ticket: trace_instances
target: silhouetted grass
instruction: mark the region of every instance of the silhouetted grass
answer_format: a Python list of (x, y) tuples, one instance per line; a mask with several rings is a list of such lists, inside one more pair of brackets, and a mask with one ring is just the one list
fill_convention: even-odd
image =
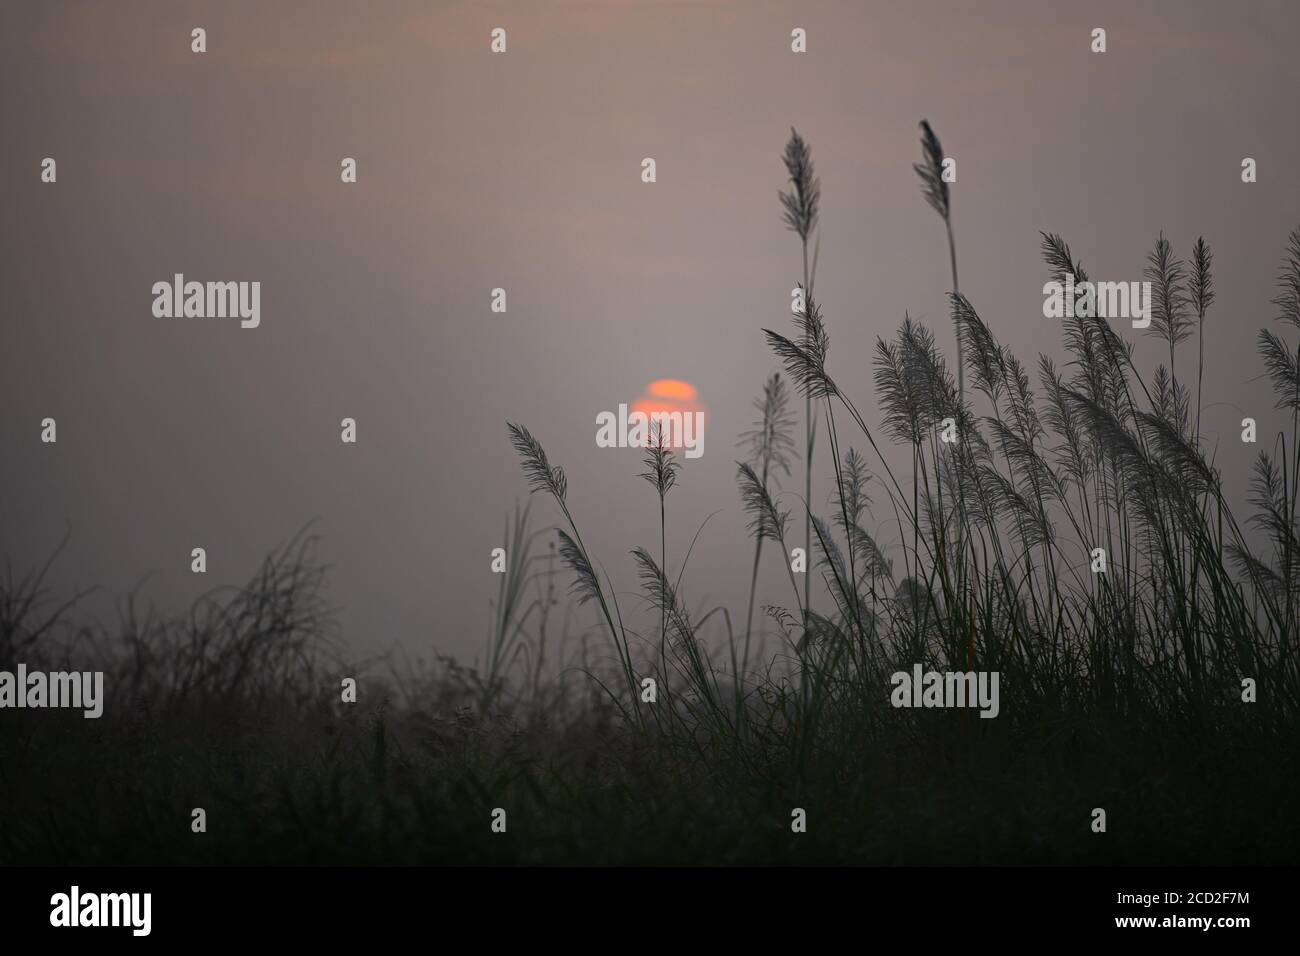
[[(1300, 349), (1272, 331), (1260, 332), (1260, 353), (1291, 430), (1257, 458), (1248, 517), (1234, 513), (1200, 438), (1204, 319), (1213, 300), (1210, 247), (1198, 239), (1188, 273), (1162, 234), (1149, 258), (1154, 333), (1167, 344), (1168, 360), (1145, 377), (1107, 318), (1063, 319), (1064, 360), (1023, 364), (955, 288), (949, 297), (963, 369), (955, 376), (929, 330), (909, 317), (873, 350), (874, 395), (860, 406), (832, 377), (840, 363), (807, 265), (795, 335), (764, 333), (808, 407), (805, 461), (811, 469), (813, 422), (823, 421), (835, 485), (827, 514), (801, 501), (813, 562), (802, 598), (786, 539), (790, 513), (776, 481), (794, 448), (783, 378), (768, 378), (737, 481), (752, 540), (751, 592), (740, 633), (726, 608), (693, 609), (687, 595), (690, 548), (669, 550), (667, 492), (690, 493), (663, 441), (647, 450), (645, 474), (659, 500), (659, 553), (628, 543), (653, 625), (643, 633), (583, 542), (567, 477), (526, 427), (508, 426), (530, 490), (549, 497), (560, 525), (544, 559), (525, 508), (506, 522), (507, 558), (481, 663), (345, 660), (322, 591), (326, 574), (306, 533), (273, 554), (249, 584), (204, 596), (184, 618), (160, 618), (127, 601), (115, 627), (76, 625), (43, 585), (46, 567), (0, 587), (0, 667), (107, 669), (105, 716), (7, 710), (0, 723), (0, 863), (812, 863), (1294, 863), (1300, 843), (1293, 755), (1300, 740), (1300, 676), (1296, 632), (1300, 598)], [(968, 710), (896, 710), (889, 705), (890, 673), (919, 664), (935, 670), (998, 670), (1002, 713), (989, 721)], [(793, 137), (786, 158), (796, 192), (781, 199), (806, 252), (819, 194), (806, 143)], [(768, 599), (762, 614), (780, 647), (754, 653), (757, 576), (763, 558), (783, 563), (793, 605)], [(1300, 331), (1300, 228), (1290, 238), (1279, 278), (1278, 319)], [(1049, 277), (1088, 277), (1060, 236), (1042, 235)], [(1174, 370), (1179, 345), (1198, 337), (1197, 410)], [(926, 125), (925, 183), (949, 205), (938, 142)], [(574, 642), (570, 614), (595, 610), (603, 643)], [(339, 680), (361, 678), (359, 702), (341, 703)], [(190, 832), (190, 808), (207, 810), (208, 833)], [(508, 833), (490, 833), (490, 812), (507, 809)], [(790, 832), (792, 808), (808, 811), (808, 833)], [(1108, 832), (1090, 831), (1092, 808), (1107, 809)], [(737, 567), (750, 566), (751, 543), (736, 543)], [(1242, 679), (1257, 683), (1257, 703), (1242, 702)], [(1095, 548), (1106, 554), (1106, 573), (1091, 570)], [(556, 594), (567, 580), (574, 606)], [(879, 409), (876, 427), (859, 408)]]

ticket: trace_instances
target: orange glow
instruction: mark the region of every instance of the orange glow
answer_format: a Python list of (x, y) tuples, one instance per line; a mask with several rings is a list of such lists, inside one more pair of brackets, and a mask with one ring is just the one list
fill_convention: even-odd
[(670, 379), (653, 381), (647, 388), (648, 395), (653, 398), (668, 399), (673, 399), (685, 402), (693, 401), (696, 397), (697, 393), (694, 387), (682, 381)]
[[(631, 412), (639, 412), (649, 415), (659, 412), (699, 413), (699, 429), (703, 430), (706, 409), (697, 400), (698, 392), (693, 386), (683, 381), (671, 379), (661, 379), (650, 383), (646, 388), (644, 394), (631, 405)], [(671, 447), (680, 448), (679, 435), (671, 432), (668, 437), (672, 439)]]

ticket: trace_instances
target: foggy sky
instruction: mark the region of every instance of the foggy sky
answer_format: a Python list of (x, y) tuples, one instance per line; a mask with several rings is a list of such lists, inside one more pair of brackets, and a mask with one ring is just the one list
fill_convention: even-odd
[[(909, 313), (931, 327), (951, 355), (947, 240), (910, 167), (920, 158), (917, 122), (928, 117), (958, 167), (952, 210), (962, 288), (994, 332), (1032, 367), (1040, 350), (1061, 358), (1059, 324), (1044, 318), (1039, 230), (1060, 232), (1095, 279), (1137, 281), (1161, 229), (1183, 257), (1200, 234), (1214, 247), (1217, 299), (1206, 325), (1206, 433), (1223, 437), (1215, 460), (1239, 496), (1255, 449), (1236, 440), (1242, 415), (1275, 421), (1254, 344), (1258, 329), (1272, 324), (1275, 276), (1288, 232), (1300, 223), (1296, 175), (1299, 12), (1295, 3), (1067, 3), (483, 2), (9, 3), (0, 8), (0, 450), (0, 554), (21, 574), (72, 533), (51, 578), (58, 594), (97, 584), (85, 612), (104, 615), (128, 589), (174, 611), (211, 586), (245, 581), (266, 553), (315, 518), (344, 635), (359, 652), (393, 646), (473, 657), (487, 634), (496, 581), (487, 568), (509, 507), (527, 495), (505, 422), (525, 423), (569, 474), (569, 500), (589, 547), (625, 591), (636, 587), (630, 548), (657, 547), (658, 510), (636, 450), (597, 449), (594, 419), (664, 377), (691, 382), (709, 413), (703, 457), (687, 463), (667, 502), (672, 571), (708, 515), (685, 578), (692, 608), (724, 601), (741, 622), (752, 552), (734, 483), (737, 435), (751, 424), (751, 402), (776, 366), (760, 328), (792, 329), (788, 297), (801, 272), (798, 240), (780, 224), (781, 152), (793, 124), (809, 140), (824, 193), (817, 286), (831, 340), (829, 371), (873, 423), (871, 348)], [(199, 281), (261, 281), (261, 324), (153, 317), (151, 286), (177, 273)], [(789, 603), (785, 576), (769, 562), (761, 598)], [(813, 503), (824, 511), (833, 478), (823, 455)], [(190, 549), (207, 548), (207, 577), (190, 574)], [(1153, 369), (1162, 348), (1143, 338), (1139, 365)], [(341, 418), (358, 420), (358, 444), (339, 442)], [(790, 29), (807, 29), (809, 53), (790, 53)], [(341, 158), (356, 157), (359, 182), (340, 183)], [(1092, 27), (1108, 30), (1108, 53), (1089, 52)], [(40, 421), (58, 420), (58, 445), (40, 443)], [(489, 32), (508, 30), (508, 53), (489, 53)], [(192, 27), (207, 29), (208, 53), (190, 53)], [(492, 288), (507, 289), (508, 313), (489, 312)], [(1244, 156), (1258, 160), (1259, 183), (1240, 182)], [(40, 183), (40, 161), (57, 159), (58, 183)], [(640, 182), (642, 157), (656, 158), (658, 182)], [(539, 525), (557, 520), (552, 503), (533, 502)], [(1179, 352), (1180, 375), (1193, 369), (1195, 341)], [(891, 517), (879, 493), (874, 528)]]

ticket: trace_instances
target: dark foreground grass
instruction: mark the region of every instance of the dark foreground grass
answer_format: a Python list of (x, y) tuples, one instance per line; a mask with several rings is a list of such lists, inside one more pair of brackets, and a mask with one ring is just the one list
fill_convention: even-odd
[[(530, 727), (509, 719), (356, 706), (346, 712), (192, 701), (106, 717), (96, 726), (65, 715), (28, 715), (4, 729), (0, 857), (6, 864), (425, 863), (697, 864), (836, 863), (1294, 863), (1300, 843), (1296, 811), (1295, 738), (1271, 737), (1245, 721), (1206, 733), (1065, 716), (1022, 731), (941, 715), (893, 734), (833, 741), (807, 767), (794, 767), (784, 752), (756, 752), (748, 762), (686, 758), (672, 743), (612, 729)], [(498, 806), (508, 810), (508, 833), (490, 833), (490, 812)], [(207, 809), (208, 833), (190, 833), (190, 809)], [(1108, 833), (1090, 832), (1091, 808), (1108, 810)], [(790, 810), (808, 810), (808, 833), (791, 834)]]
[[(1222, 706), (1197, 726), (1151, 713), (1007, 713), (988, 721), (969, 711), (906, 711), (877, 706), (831, 720), (806, 752), (791, 732), (754, 731), (745, 742), (633, 727), (579, 675), (560, 685), (503, 689), (484, 705), (482, 676), (444, 663), (402, 677), (364, 680), (357, 705), (340, 704), (333, 649), (295, 631), (298, 622), (322, 622), (315, 589), (323, 580), (308, 539), (277, 554), (247, 587), (216, 596), (198, 620), (152, 621), (139, 633), (113, 637), (69, 631), (73, 651), (109, 667), (110, 701), (99, 721), (68, 712), (7, 711), (0, 735), (0, 858), (6, 864), (363, 864), (1104, 863), (1293, 863), (1300, 848), (1294, 732), (1281, 732), (1268, 704)], [(35, 578), (2, 605), (24, 607), (52, 644), (59, 628), (44, 617)], [(255, 671), (237, 661), (256, 660), (280, 677), (274, 687), (231, 676)], [(491, 810), (507, 809), (508, 833), (490, 832)], [(793, 807), (808, 810), (808, 832), (791, 833)], [(190, 811), (207, 810), (207, 833), (191, 833)], [(1107, 809), (1107, 833), (1090, 830), (1092, 808)], [(167, 649), (149, 659), (129, 650), (137, 643)], [(9, 618), (6, 647), (29, 628)]]

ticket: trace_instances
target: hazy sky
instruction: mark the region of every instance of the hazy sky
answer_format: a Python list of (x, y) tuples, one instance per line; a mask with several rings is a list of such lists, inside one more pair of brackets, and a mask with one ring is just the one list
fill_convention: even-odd
[[(629, 548), (657, 545), (657, 510), (636, 450), (597, 449), (594, 419), (663, 377), (691, 382), (709, 413), (703, 457), (687, 463), (668, 501), (671, 568), (708, 514), (687, 575), (691, 606), (724, 600), (742, 620), (751, 553), (734, 484), (735, 438), (752, 420), (751, 402), (775, 364), (759, 329), (790, 329), (789, 292), (800, 273), (798, 240), (780, 224), (781, 152), (792, 124), (809, 140), (824, 190), (818, 287), (831, 339), (830, 372), (874, 422), (870, 350), (911, 311), (951, 347), (945, 231), (917, 186), (918, 120), (928, 117), (959, 168), (952, 199), (962, 288), (998, 336), (1032, 365), (1039, 350), (1060, 357), (1059, 324), (1043, 317), (1039, 229), (1062, 233), (1095, 279), (1141, 280), (1146, 254), (1162, 229), (1182, 256), (1202, 233), (1213, 246), (1218, 297), (1206, 329), (1207, 431), (1224, 435), (1217, 462), (1237, 489), (1253, 455), (1236, 440), (1242, 414), (1271, 415), (1254, 341), (1276, 312), (1269, 302), (1287, 233), (1300, 224), (1297, 183), (1300, 5), (1281, 3), (922, 3), (563, 0), (313, 3), (4, 3), (0, 13), (0, 552), (18, 573), (43, 560), (68, 529), (72, 539), (52, 578), (59, 592), (99, 584), (95, 614), (145, 578), (143, 597), (177, 610), (208, 586), (245, 581), (264, 554), (315, 517), (345, 633), (357, 648), (475, 654), (489, 628), (490, 556), (512, 502), (527, 497), (505, 422), (526, 423), (569, 474), (569, 499), (589, 546), (625, 589), (635, 585)], [(261, 282), (261, 324), (153, 317), (151, 286), (180, 272), (188, 279)], [(790, 601), (778, 566), (769, 565), (767, 598)], [(207, 548), (207, 578), (190, 574), (190, 548)], [(821, 508), (833, 486), (826, 461), (813, 496)], [(358, 444), (340, 443), (340, 418), (358, 420)], [(357, 158), (358, 183), (340, 183), (341, 158)], [(58, 445), (40, 443), (40, 421), (57, 419)], [(489, 52), (490, 30), (508, 30), (508, 53)], [(489, 311), (492, 288), (507, 288), (508, 313)], [(191, 53), (190, 30), (205, 27), (209, 52)], [(1089, 52), (1092, 28), (1107, 29), (1108, 52)], [(792, 28), (807, 29), (808, 53), (790, 52)], [(40, 182), (42, 158), (57, 159), (57, 184)], [(1245, 156), (1258, 160), (1259, 182), (1240, 182)], [(658, 182), (641, 183), (642, 158), (656, 158)], [(1138, 353), (1150, 368), (1161, 350), (1147, 339)], [(549, 524), (556, 512), (539, 497), (534, 512)]]

